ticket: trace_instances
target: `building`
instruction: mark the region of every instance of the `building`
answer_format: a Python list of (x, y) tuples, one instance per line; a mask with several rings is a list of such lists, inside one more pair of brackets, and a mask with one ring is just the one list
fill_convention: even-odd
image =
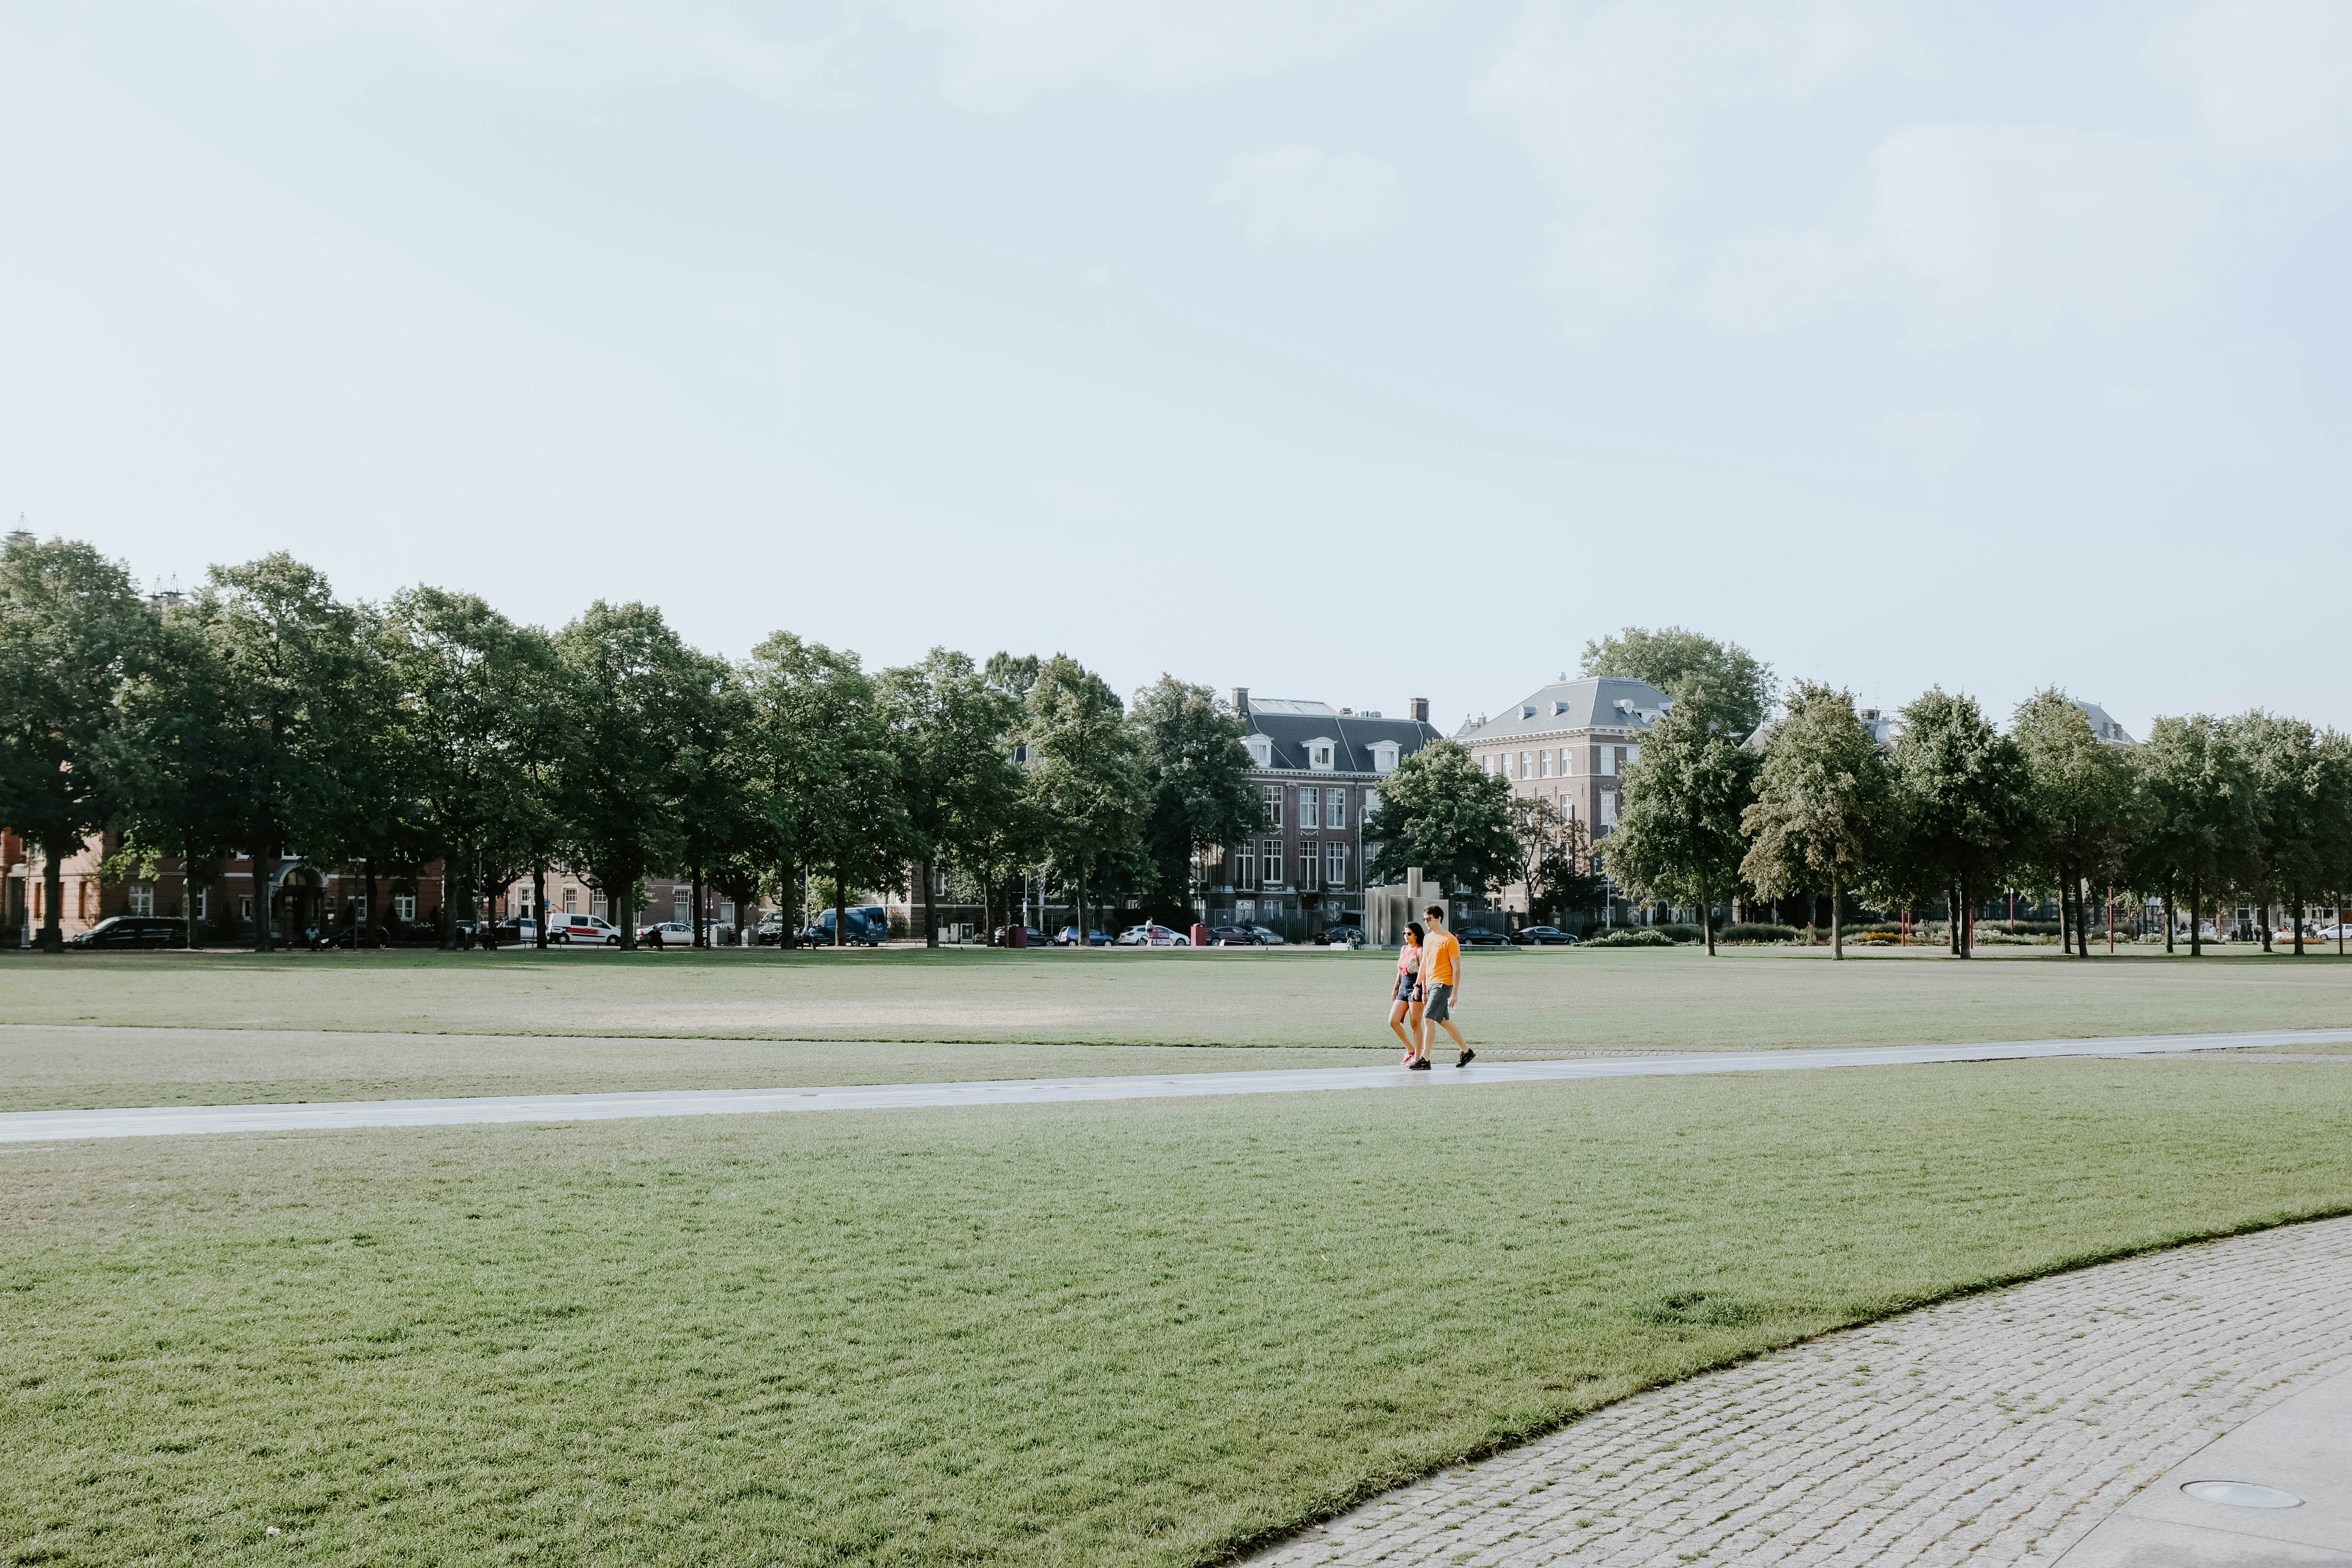
[(1665, 695), (1643, 681), (1622, 678), (1590, 677), (1555, 681), (1496, 716), (1466, 723), (1454, 736), (1484, 771), (1508, 780), (1515, 794), (1551, 798), (1565, 817), (1583, 822), (1595, 842), (1604, 837), (1619, 818), (1620, 781), (1626, 767), (1639, 757), (1641, 736), (1672, 704)]
[(1203, 868), (1208, 895), (1200, 914), (1210, 924), (1263, 924), (1295, 939), (1327, 926), (1361, 924), (1365, 851), (1363, 823), (1379, 804), (1379, 781), (1420, 747), (1443, 737), (1428, 721), (1427, 699), (1412, 699), (1403, 719), (1301, 700), (1253, 699), (1245, 687), (1232, 691), (1233, 710), (1247, 725), (1243, 742), (1250, 756), (1249, 782), (1260, 800), (1258, 833), (1221, 847)]

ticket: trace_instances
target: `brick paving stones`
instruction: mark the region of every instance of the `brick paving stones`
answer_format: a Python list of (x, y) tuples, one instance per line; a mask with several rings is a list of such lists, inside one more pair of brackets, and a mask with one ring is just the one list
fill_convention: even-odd
[(1619, 1402), (1528, 1446), (1399, 1489), (1249, 1560), (1265, 1565), (1448, 1564), (1469, 1568), (1535, 1568), (1541, 1564), (2005, 1565), (2052, 1563), (2139, 1490), (2210, 1441), (2352, 1361), (2352, 1217), (2305, 1224), (2113, 1263), (1940, 1305), (1806, 1343)]

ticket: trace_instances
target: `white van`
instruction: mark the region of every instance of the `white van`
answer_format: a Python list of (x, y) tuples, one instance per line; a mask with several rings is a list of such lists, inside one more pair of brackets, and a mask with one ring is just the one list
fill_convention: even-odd
[(603, 918), (586, 914), (568, 913), (551, 916), (550, 942), (559, 944), (586, 943), (616, 946), (621, 942), (621, 931)]

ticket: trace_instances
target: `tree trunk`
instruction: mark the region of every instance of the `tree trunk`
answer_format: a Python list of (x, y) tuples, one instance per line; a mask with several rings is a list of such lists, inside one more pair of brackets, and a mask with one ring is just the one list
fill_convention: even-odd
[(618, 889), (607, 889), (608, 913), (618, 930), (621, 948), (625, 952), (635, 952), (636, 947), (635, 933), (634, 910), (629, 905), (629, 896), (634, 887), (635, 876), (630, 876)]
[(533, 868), (533, 902), (535, 934), (534, 948), (543, 951), (548, 944), (548, 930), (549, 921), (546, 904), (546, 866), (542, 862)]
[(1954, 883), (1955, 906), (1957, 916), (1955, 922), (1958, 955), (1964, 960), (1972, 958), (1972, 909), (1967, 878), (1962, 877)]
[(833, 874), (835, 884), (835, 911), (836, 916), (834, 945), (837, 948), (846, 947), (845, 889), (845, 873), (837, 867)]
[(58, 851), (45, 840), (43, 845), (45, 904), (39, 940), (41, 951), (51, 953), (60, 953), (64, 946), (61, 925), (62, 879)]
[(2168, 878), (2162, 894), (2162, 907), (2165, 930), (2165, 945), (2168, 955), (2175, 953), (2176, 912), (2171, 882)]
[(2062, 954), (2071, 956), (2073, 940), (2072, 910), (2068, 881), (2062, 869), (2056, 889), (2059, 893)]
[(1960, 903), (1958, 887), (1954, 883), (1946, 889), (1948, 921), (1948, 952), (1953, 956), (1960, 956)]
[(2189, 910), (2190, 918), (2189, 953), (2192, 958), (2201, 957), (2201, 883), (2192, 879), (2189, 892)]
[(184, 913), (186, 931), (185, 944), (188, 951), (195, 951), (199, 945), (199, 924), (196, 912), (198, 889), (192, 871), (192, 862), (185, 855), (182, 856)]
[(706, 947), (704, 919), (705, 893), (703, 868), (698, 862), (690, 868), (691, 896), (693, 904), (692, 932), (692, 946), (698, 951)]
[(926, 948), (935, 950), (939, 946), (936, 916), (936, 868), (932, 859), (927, 858), (921, 863), (921, 872), (924, 881), (924, 925)]
[(2293, 952), (2298, 958), (2305, 955), (2302, 910), (2304, 907), (2300, 884), (2290, 886), (2291, 907), (2290, 913), (2293, 925)]
[(1706, 889), (1702, 888), (1702, 902), (1701, 907), (1702, 921), (1707, 952), (1710, 957), (1716, 956), (1716, 924), (1714, 919), (1711, 898), (1706, 896)]
[(2273, 923), (2269, 904), (2265, 903), (2257, 909), (2260, 936), (2263, 951), (2266, 953), (2273, 952), (2272, 932)]
[(1086, 915), (1086, 894), (1084, 874), (1081, 870), (1074, 881), (1076, 945), (1082, 951), (1087, 947), (1087, 928)]
[(779, 921), (779, 952), (798, 949), (800, 939), (801, 921), (806, 910), (793, 911), (790, 905), (792, 882), (799, 879), (799, 869), (796, 864), (785, 861), (780, 868), (778, 905)]
[(1832, 874), (1830, 889), (1831, 904), (1830, 918), (1832, 954), (1833, 959), (1842, 960), (1842, 913), (1843, 893), (1839, 879)]
[[(274, 890), (271, 882), (275, 855), (265, 856), (259, 843), (251, 852), (252, 880), (256, 915), (255, 951), (265, 954), (272, 951), (269, 931)], [(274, 841), (275, 832), (265, 824), (258, 838), (264, 841)]]
[(470, 912), (466, 877), (456, 866), (459, 857), (444, 855), (444, 870), (443, 930), (438, 946), (442, 952), (455, 951), (457, 945), (457, 925), (461, 907)]

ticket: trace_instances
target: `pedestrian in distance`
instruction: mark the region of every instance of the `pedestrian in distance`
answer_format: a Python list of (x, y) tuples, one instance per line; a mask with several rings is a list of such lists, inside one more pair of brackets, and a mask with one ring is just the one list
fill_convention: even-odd
[(1403, 1068), (1412, 1068), (1421, 1054), (1420, 1038), (1422, 1025), (1421, 964), (1423, 954), (1424, 930), (1419, 922), (1408, 923), (1406, 938), (1400, 955), (1388, 1024), (1404, 1047)]
[(1417, 1059), (1410, 1065), (1413, 1070), (1430, 1070), (1428, 1052), (1436, 1026), (1442, 1026), (1455, 1043), (1459, 1053), (1456, 1068), (1466, 1067), (1475, 1056), (1452, 1018), (1452, 1008), (1460, 997), (1461, 950), (1457, 940), (1445, 929), (1444, 907), (1433, 903), (1423, 910), (1429, 931), (1422, 970), (1424, 999)]

